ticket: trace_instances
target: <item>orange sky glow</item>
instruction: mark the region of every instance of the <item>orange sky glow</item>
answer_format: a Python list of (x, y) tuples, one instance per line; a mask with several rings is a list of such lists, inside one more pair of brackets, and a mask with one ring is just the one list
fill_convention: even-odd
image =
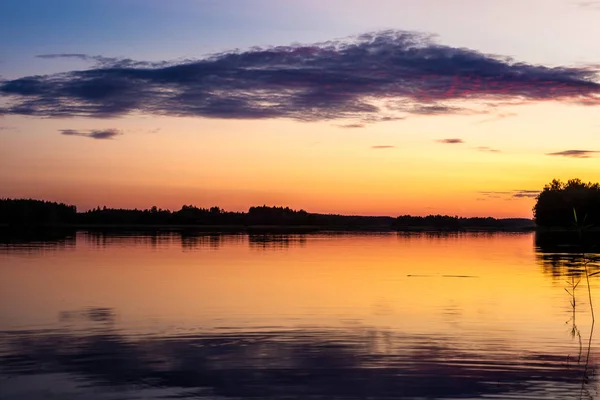
[[(31, 130), (29, 135), (3, 135), (1, 180), (3, 196), (40, 198), (71, 203), (84, 210), (97, 206), (147, 208), (153, 205), (174, 210), (187, 203), (205, 207), (217, 205), (227, 210), (242, 211), (253, 205), (283, 205), (314, 212), (371, 215), (429, 214), (434, 213), (465, 216), (530, 217), (535, 198), (515, 196), (519, 191), (538, 191), (553, 178), (568, 179), (573, 177), (600, 182), (598, 159), (549, 156), (544, 154), (567, 147), (583, 147), (597, 141), (593, 123), (589, 123), (592, 109), (540, 105), (520, 109), (518, 115), (487, 122), (488, 116), (459, 116), (419, 117), (402, 121), (375, 124), (361, 129), (341, 128), (333, 123), (300, 123), (289, 121), (228, 121), (185, 118), (124, 118), (118, 123), (127, 134), (112, 140), (101, 141), (52, 135), (52, 131), (65, 123), (60, 120), (24, 121)], [(71, 125), (79, 129), (98, 125), (96, 121), (83, 120)], [(460, 137), (464, 143), (440, 143), (440, 139)], [(18, 124), (22, 117), (5, 117), (11, 123)], [(576, 132), (570, 138), (562, 134), (562, 130)], [(546, 123), (536, 124), (537, 118), (545, 118)], [(480, 147), (498, 150), (493, 153)]]
[[(600, 51), (594, 38), (600, 37), (596, 9), (561, 0), (531, 0), (527, 5), (536, 11), (523, 13), (523, 3), (513, 0), (498, 3), (461, 0), (457, 4), (430, 0), (420, 2), (381, 0), (375, 9), (367, 2), (291, 2), (285, 6), (270, 0), (259, 0), (230, 9), (207, 2), (183, 2), (177, 8), (151, 0), (132, 7), (121, 3), (97, 9), (98, 18), (114, 22), (114, 29), (82, 30), (77, 21), (87, 21), (79, 8), (55, 16), (64, 20), (59, 29), (44, 19), (25, 26), (17, 21), (0, 25), (0, 37), (13, 37), (14, 43), (0, 43), (0, 54), (12, 54), (0, 63), (0, 197), (45, 199), (73, 204), (83, 211), (94, 207), (179, 209), (183, 204), (243, 211), (254, 205), (286, 206), (311, 212), (367, 215), (442, 214), (465, 216), (531, 217), (536, 193), (553, 179), (600, 182)], [(17, 1), (4, 11), (22, 16)], [(502, 20), (516, 21), (510, 30)]]

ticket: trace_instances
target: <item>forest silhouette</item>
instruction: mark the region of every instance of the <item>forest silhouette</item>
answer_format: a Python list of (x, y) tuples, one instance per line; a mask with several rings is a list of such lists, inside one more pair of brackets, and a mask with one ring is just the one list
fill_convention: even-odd
[(538, 226), (547, 227), (572, 227), (574, 224), (574, 215), (579, 216), (581, 224), (594, 226), (596, 227), (600, 226), (600, 183), (585, 183), (578, 179), (571, 179), (564, 183), (559, 180), (554, 179), (551, 183), (545, 186), (542, 192), (538, 195), (536, 204), (533, 209), (535, 222)]
[(0, 224), (11, 227), (36, 226), (72, 226), (97, 227), (108, 226), (115, 227), (124, 226), (135, 227), (154, 226), (211, 227), (215, 229), (226, 229), (258, 227), (279, 227), (317, 229), (363, 230), (445, 230), (456, 231), (472, 229), (491, 230), (524, 230), (533, 228), (534, 224), (544, 228), (568, 228), (573, 226), (573, 209), (590, 225), (600, 226), (600, 184), (584, 183), (578, 179), (572, 179), (565, 183), (555, 179), (540, 192), (533, 210), (535, 219), (515, 218), (498, 219), (490, 217), (484, 218), (478, 217), (470, 218), (442, 215), (416, 216), (404, 215), (396, 217), (374, 216), (359, 216), (311, 213), (304, 210), (295, 210), (288, 207), (266, 206), (250, 207), (247, 212), (226, 211), (219, 207), (203, 208), (185, 204), (177, 211), (166, 210), (154, 206), (148, 209), (120, 209), (101, 207), (78, 213), (75, 206), (62, 203), (31, 199), (0, 199)]

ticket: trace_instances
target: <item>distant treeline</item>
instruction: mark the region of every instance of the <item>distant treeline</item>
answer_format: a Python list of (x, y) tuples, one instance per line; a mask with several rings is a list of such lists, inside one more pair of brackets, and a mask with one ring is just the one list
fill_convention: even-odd
[(573, 179), (569, 180), (565, 183), (555, 179), (549, 184), (545, 186), (542, 192), (538, 195), (536, 204), (533, 209), (534, 213), (534, 218), (537, 225), (543, 227), (572, 227), (575, 225), (574, 214), (575, 209), (578, 219), (578, 224), (590, 225), (596, 227), (600, 227), (600, 183), (585, 183), (578, 179)]
[(0, 224), (4, 224), (15, 225), (19, 224), (36, 225), (68, 224), (77, 222), (78, 213), (75, 206), (55, 202), (27, 199), (0, 199)]
[(536, 224), (541, 227), (557, 228), (574, 227), (574, 209), (577, 214), (579, 223), (600, 227), (600, 184), (584, 183), (578, 179), (572, 179), (564, 183), (555, 179), (538, 195), (534, 209), (534, 221), (520, 218), (499, 219), (491, 218), (469, 218), (441, 215), (430, 215), (425, 217), (404, 215), (398, 217), (350, 216), (312, 213), (302, 210), (294, 210), (287, 207), (278, 207), (264, 206), (252, 207), (246, 212), (229, 212), (218, 207), (202, 208), (191, 205), (183, 205), (179, 211), (164, 210), (155, 206), (145, 210), (131, 209), (117, 209), (104, 207), (78, 213), (75, 206), (60, 203), (30, 199), (0, 199), (0, 224), (14, 226), (108, 226), (143, 226), (147, 225), (170, 226), (253, 227), (257, 226), (300, 227), (312, 227), (318, 229), (333, 229), (408, 230), (452, 230), (485, 229), (518, 230), (532, 228)]
[(17, 225), (61, 225), (99, 226), (103, 225), (118, 226), (138, 226), (142, 225), (169, 226), (173, 225), (178, 226), (248, 226), (331, 227), (346, 229), (368, 229), (389, 228), (393, 226), (395, 219), (391, 217), (351, 216), (309, 213), (303, 210), (294, 210), (287, 207), (276, 207), (264, 206), (252, 207), (246, 212), (229, 212), (218, 207), (202, 208), (191, 205), (185, 205), (178, 211), (165, 210), (154, 206), (149, 209), (119, 209), (100, 207), (87, 211), (78, 213), (75, 206), (32, 199), (0, 199), (0, 224)]
[(266, 206), (250, 207), (248, 212), (229, 212), (218, 207), (202, 208), (191, 205), (184, 205), (180, 210), (176, 211), (165, 210), (155, 207), (145, 210), (135, 210), (99, 208), (79, 214), (79, 223), (84, 224), (92, 224), (143, 225), (147, 224), (164, 225), (199, 225), (222, 226), (316, 226), (329, 226), (343, 228), (373, 228), (390, 226), (393, 222), (393, 217), (371, 217), (334, 215), (309, 213), (303, 210), (294, 210), (287, 207), (272, 207)]
[(273, 226), (286, 227), (312, 227), (320, 229), (377, 230), (463, 230), (472, 228), (481, 229), (517, 229), (532, 228), (533, 222), (527, 219), (463, 218), (437, 215), (424, 217), (402, 216), (397, 218), (374, 216), (350, 216), (312, 213), (302, 210), (294, 210), (287, 207), (274, 207), (266, 206), (250, 207), (247, 212), (228, 212), (218, 207), (202, 208), (191, 205), (185, 205), (178, 211), (165, 210), (154, 206), (149, 209), (116, 209), (104, 207), (78, 213), (75, 206), (58, 203), (28, 199), (0, 199), (0, 223), (14, 226), (66, 225), (89, 226), (182, 226), (241, 227)]
[(430, 215), (425, 217), (405, 215), (406, 216), (399, 216), (396, 220), (396, 228), (406, 230), (422, 228), (429, 228), (437, 230), (442, 230), (489, 229), (526, 229), (534, 227), (533, 220), (522, 218), (512, 218), (498, 219), (490, 217), (474, 217), (468, 218), (464, 217), (441, 215)]

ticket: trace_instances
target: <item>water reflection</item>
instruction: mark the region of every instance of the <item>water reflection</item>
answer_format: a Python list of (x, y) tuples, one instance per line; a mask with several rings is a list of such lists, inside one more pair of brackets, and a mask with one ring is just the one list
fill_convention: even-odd
[(251, 249), (266, 250), (266, 249), (279, 250), (286, 249), (292, 246), (296, 247), (297, 246), (302, 247), (306, 245), (307, 239), (305, 234), (300, 235), (288, 234), (250, 234), (248, 237), (248, 242)]
[(115, 321), (115, 314), (113, 309), (106, 307), (90, 307), (82, 310), (66, 311), (61, 311), (59, 314), (59, 319), (61, 322), (82, 321), (80, 320), (95, 322), (109, 322), (111, 323)]
[(0, 228), (0, 254), (6, 254), (18, 252), (25, 254), (39, 254), (51, 251), (71, 250), (75, 248), (76, 242), (76, 231), (69, 229), (35, 229), (29, 230), (25, 229), (19, 230)]
[[(74, 247), (77, 235), (85, 238), (86, 245), (101, 248), (116, 246), (122, 247), (131, 246), (146, 246), (153, 249), (158, 249), (178, 245), (185, 251), (198, 251), (204, 249), (218, 250), (222, 246), (226, 244), (245, 242), (251, 249), (262, 250), (280, 250), (298, 246), (305, 246), (307, 241), (307, 234), (277, 234), (255, 233), (251, 234), (198, 232), (193, 230), (173, 231), (126, 231), (94, 230), (82, 231), (78, 233), (74, 230), (68, 231), (43, 231), (37, 230), (16, 234), (12, 231), (0, 232), (0, 251), (8, 249), (12, 252), (20, 250), (33, 253), (51, 249), (58, 251)], [(341, 236), (333, 233), (327, 236)]]
[(222, 246), (224, 241), (235, 239), (241, 240), (244, 238), (240, 235), (205, 234), (199, 234), (192, 232), (182, 232), (180, 238), (181, 246), (184, 251), (196, 251), (204, 249), (217, 250)]
[(581, 235), (575, 231), (540, 231), (535, 233), (535, 245), (538, 251), (545, 253), (575, 253), (579, 252), (594, 253), (600, 252), (600, 231), (586, 231)]
[[(568, 295), (572, 312), (569, 321), (571, 338), (578, 341), (580, 350), (576, 361), (581, 363), (584, 356), (581, 389), (583, 394), (590, 379), (590, 371), (594, 370), (590, 363), (590, 359), (594, 337), (595, 318), (594, 313), (594, 299), (591, 278), (599, 274), (599, 254), (600, 232), (536, 232), (535, 241), (537, 252), (536, 256), (545, 274), (551, 275), (554, 279), (565, 278), (566, 287), (564, 288)], [(577, 324), (578, 306), (582, 297), (587, 301), (586, 316), (591, 322), (584, 349), (582, 333)]]
[[(591, 342), (589, 310), (583, 286), (575, 287), (579, 278), (559, 256), (579, 257), (575, 252), (554, 252), (559, 243), (527, 234), (460, 233), (362, 234), (220, 234), (185, 231), (129, 233), (81, 232), (41, 241), (11, 239), (0, 255), (0, 398), (5, 399), (72, 398), (108, 399), (217, 398), (377, 399), (410, 398), (579, 398), (581, 387), (590, 399), (596, 393), (597, 343)], [(57, 248), (53, 253), (22, 253), (21, 246)], [(581, 386), (586, 370), (590, 379)]]
[(181, 236), (181, 232), (167, 231), (145, 231), (141, 232), (131, 231), (90, 230), (89, 230), (80, 232), (80, 235), (85, 237), (86, 246), (88, 245), (100, 248), (113, 247), (143, 246), (155, 249), (168, 247), (174, 244), (179, 244)]
[(536, 257), (541, 265), (545, 274), (551, 275), (555, 278), (576, 276), (574, 277), (581, 277), (584, 272), (584, 263), (587, 263), (589, 267), (595, 271), (600, 261), (600, 232), (596, 231), (590, 231), (581, 236), (576, 232), (536, 232), (535, 237), (535, 245), (537, 250)]
[[(102, 386), (121, 391), (156, 389), (180, 398), (223, 396), (229, 398), (336, 398), (351, 399), (464, 398), (498, 396), (508, 398), (522, 393), (559, 396), (571, 396), (578, 393), (582, 371), (581, 366), (568, 363), (564, 354), (530, 352), (517, 356), (508, 343), (481, 343), (475, 348), (467, 340), (450, 336), (413, 335), (396, 331), (365, 328), (341, 329), (315, 329), (245, 332), (217, 332), (171, 336), (128, 336), (106, 325), (104, 329), (82, 333), (67, 330), (2, 332), (0, 336), (2, 373), (13, 378), (4, 382), (5, 393), (11, 393), (23, 380), (14, 378), (47, 375), (51, 381), (52, 392), (59, 397), (69, 386), (68, 377), (79, 382), (78, 389), (91, 399)], [(114, 310), (100, 313), (114, 315)]]

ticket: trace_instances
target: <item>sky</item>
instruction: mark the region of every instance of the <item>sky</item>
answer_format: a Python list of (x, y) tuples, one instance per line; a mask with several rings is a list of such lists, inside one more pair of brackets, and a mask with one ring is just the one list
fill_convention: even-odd
[(183, 203), (243, 212), (253, 205), (281, 205), (313, 212), (369, 215), (440, 214), (468, 216), (531, 217), (536, 194), (554, 178), (600, 182), (600, 1), (548, 0), (285, 0), (4, 0), (0, 2), (0, 197), (38, 198), (78, 205), (79, 211), (102, 205), (110, 207), (179, 209)]

